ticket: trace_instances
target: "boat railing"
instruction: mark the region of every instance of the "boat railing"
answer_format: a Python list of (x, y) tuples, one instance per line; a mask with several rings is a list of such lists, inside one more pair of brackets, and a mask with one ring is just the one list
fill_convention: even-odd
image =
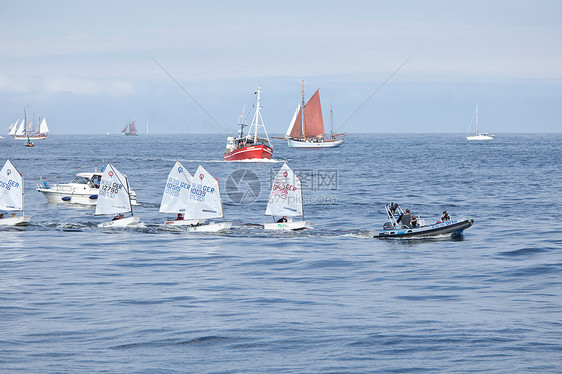
[(58, 184), (50, 185), (45, 181), (41, 182), (43, 183), (37, 183), (36, 185), (37, 189), (45, 189), (49, 190), (53, 192), (64, 192), (69, 193), (73, 192), (73, 187), (71, 186), (59, 183)]

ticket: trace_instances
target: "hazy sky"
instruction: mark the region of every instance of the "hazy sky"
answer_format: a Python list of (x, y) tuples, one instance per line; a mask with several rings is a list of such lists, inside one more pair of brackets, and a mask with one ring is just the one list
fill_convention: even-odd
[[(2, 135), (28, 104), (32, 113), (46, 117), (52, 133), (118, 133), (131, 118), (143, 129), (149, 120), (152, 133), (225, 133), (235, 133), (239, 114), (254, 103), (254, 88), (262, 87), (262, 115), (270, 133), (284, 133), (301, 98), (301, 76), (304, 80), (307, 99), (319, 87), (325, 119), (329, 119), (329, 100), (332, 95), (336, 128), (350, 132), (466, 132), (475, 106), (479, 103), (480, 129), (492, 132), (562, 132), (562, 2), (558, 1), (269, 1), (116, 1), (0, 1), (0, 130)], [(148, 55), (152, 55), (211, 115), (211, 119)], [(371, 94), (412, 55), (407, 64), (368, 102), (359, 108)]]

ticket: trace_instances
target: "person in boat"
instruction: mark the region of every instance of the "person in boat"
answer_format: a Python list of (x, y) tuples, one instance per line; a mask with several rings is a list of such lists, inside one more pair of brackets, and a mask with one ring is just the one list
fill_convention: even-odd
[(92, 182), (94, 187), (95, 188), (99, 189), (100, 188), (101, 176), (97, 175), (92, 178)]
[(184, 218), (182, 214), (180, 213), (178, 213), (176, 220), (184, 220)]
[(277, 223), (280, 223), (287, 222), (287, 218), (288, 217), (284, 216), (278, 220), (277, 219)]
[(117, 214), (119, 215), (115, 215), (115, 217), (111, 220), (113, 221), (120, 220), (118, 219), (123, 219), (124, 217), (124, 215), (122, 214)]
[(417, 218), (414, 214), (414, 216), (412, 216), (412, 218), (410, 222), (412, 228), (416, 228), (418, 224)]
[(443, 211), (442, 217), (441, 218), (441, 222), (443, 222), (447, 221), (451, 219), (447, 212), (448, 211)]
[(410, 209), (406, 209), (406, 213), (401, 215), (400, 216), (397, 221), (397, 223), (401, 223), (403, 228), (411, 228), (412, 214), (411, 216)]
[(3, 219), (4, 217), (4, 213), (0, 213), (0, 219)]

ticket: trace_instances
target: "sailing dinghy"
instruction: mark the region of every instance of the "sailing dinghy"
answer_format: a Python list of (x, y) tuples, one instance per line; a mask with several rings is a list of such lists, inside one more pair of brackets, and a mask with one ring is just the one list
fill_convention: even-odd
[(23, 178), (9, 159), (8, 159), (0, 171), (0, 211), (22, 211), (22, 216), (16, 216), (16, 213), (12, 213), (10, 217), (5, 218), (3, 212), (0, 216), (0, 226), (26, 226), (32, 217), (23, 215)]
[(185, 219), (185, 217), (191, 186), (193, 182), (193, 177), (179, 161), (177, 161), (168, 176), (161, 203), (159, 213), (173, 213), (178, 215), (175, 220), (170, 220), (165, 222), (166, 225), (177, 226), (182, 226), (202, 224), (206, 220), (192, 219)]
[[(289, 167), (286, 162), (278, 172), (274, 180), (265, 214), (272, 216), (275, 222), (264, 224), (264, 229), (269, 230), (297, 230), (310, 228), (310, 223), (304, 220), (301, 183), (299, 179)], [(293, 217), (302, 217), (302, 220), (294, 221)], [(282, 217), (276, 221), (276, 217)]]
[[(131, 200), (129, 193), (129, 186), (128, 179), (122, 174), (110, 163), (107, 164), (101, 179), (99, 193), (97, 201), (95, 215), (116, 215), (112, 221), (100, 223), (98, 227), (110, 228), (117, 227), (124, 227), (137, 226), (141, 225), (139, 217), (134, 217), (133, 214)], [(124, 214), (131, 212), (130, 217), (124, 217)]]
[[(224, 222), (222, 202), (219, 185), (217, 180), (201, 166), (199, 166), (193, 177), (187, 196), (185, 214), (185, 219), (190, 221), (194, 220), (198, 222), (183, 226), (189, 232), (216, 232), (230, 229), (232, 222)], [(222, 219), (222, 222), (215, 222), (214, 219)]]

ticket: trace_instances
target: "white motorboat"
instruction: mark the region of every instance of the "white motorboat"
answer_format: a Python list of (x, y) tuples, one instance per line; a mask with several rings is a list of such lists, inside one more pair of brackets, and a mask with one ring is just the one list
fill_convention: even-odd
[[(479, 132), (478, 129), (478, 105), (476, 105), (475, 112), (472, 119), (470, 124), (469, 127), (466, 138), (468, 141), (472, 141), (477, 140), (475, 141), (484, 140), (493, 140), (495, 136), (487, 133)], [(474, 135), (469, 135), (471, 126), (474, 119), (475, 117), (475, 131)]]
[[(103, 172), (86, 172), (78, 173), (74, 179), (68, 183), (59, 183), (51, 185), (45, 179), (40, 182), (36, 184), (36, 190), (43, 193), (49, 203), (63, 203), (89, 205), (96, 205), (99, 194), (99, 187)], [(129, 187), (129, 192), (132, 205), (138, 205), (135, 191)]]
[[(14, 166), (9, 159), (8, 159), (3, 167), (0, 171), (0, 226), (26, 226), (32, 217), (23, 214), (23, 177)], [(5, 213), (1, 213), (1, 211), (22, 211), (22, 216), (17, 216), (16, 213), (11, 213), (9, 217), (5, 217)]]
[[(96, 205), (95, 215), (116, 215), (111, 221), (98, 224), (98, 227), (108, 228), (136, 226), (137, 227), (142, 225), (139, 218), (134, 216), (132, 207), (130, 194), (128, 193), (129, 187), (127, 177), (121, 174), (110, 162), (104, 170), (100, 183), (99, 194)], [(123, 217), (127, 213), (131, 213), (130, 217)]]
[[(274, 180), (266, 209), (265, 214), (273, 217), (274, 223), (264, 223), (264, 229), (269, 230), (297, 230), (310, 228), (310, 223), (304, 220), (301, 182), (287, 164), (284, 164), (277, 173)], [(295, 222), (293, 218), (299, 216), (303, 219)], [(276, 220), (276, 216), (281, 218)]]

